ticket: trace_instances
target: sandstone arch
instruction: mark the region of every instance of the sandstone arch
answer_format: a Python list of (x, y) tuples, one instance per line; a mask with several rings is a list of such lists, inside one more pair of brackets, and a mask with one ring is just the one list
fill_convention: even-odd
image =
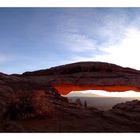
[(76, 63), (59, 66), (48, 69), (31, 72), (27, 72), (22, 74), (21, 76), (30, 79), (32, 79), (33, 77), (37, 77), (33, 79), (35, 80), (36, 78), (37, 82), (44, 84), (48, 83), (52, 85), (55, 89), (57, 89), (59, 93), (64, 95), (70, 92), (70, 91), (89, 90), (99, 90), (112, 91), (116, 91), (121, 92), (131, 90), (138, 91), (139, 93), (140, 89), (140, 71), (129, 68), (126, 68), (112, 64), (100, 62), (78, 62), (80, 63)]

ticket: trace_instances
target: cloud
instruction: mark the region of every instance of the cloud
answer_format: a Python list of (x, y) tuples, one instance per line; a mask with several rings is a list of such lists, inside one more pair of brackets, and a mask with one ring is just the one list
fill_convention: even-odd
[[(70, 24), (65, 24), (68, 26), (64, 26), (62, 30), (64, 31), (60, 34), (59, 32), (57, 46), (61, 47), (59, 49), (65, 52), (70, 56), (72, 61), (71, 61), (72, 63), (74, 59), (77, 60), (88, 60), (92, 58), (94, 58), (102, 54), (103, 54), (107, 53), (102, 49), (109, 46), (120, 43), (122, 40), (126, 35), (127, 30), (131, 24), (131, 22), (129, 18), (129, 12), (125, 9), (111, 8), (109, 8), (105, 9), (89, 9), (92, 10), (87, 13), (87, 8), (82, 14), (81, 11), (77, 10), (76, 15), (72, 12), (68, 14), (72, 15), (66, 20), (63, 19), (63, 21), (71, 20)], [(63, 42), (60, 45), (59, 42)]]
[(91, 57), (86, 57), (78, 56), (74, 58), (74, 61), (97, 61), (113, 63), (126, 67), (130, 67), (132, 68), (139, 69), (140, 71), (140, 61), (139, 63), (140, 57), (140, 30), (139, 30), (136, 28), (129, 28), (125, 33), (125, 34), (121, 40), (117, 43), (112, 45), (107, 46), (109, 47), (104, 47), (100, 48), (100, 50), (102, 53), (102, 54)]
[(120, 43), (109, 46), (105, 48), (102, 48), (102, 50), (104, 53), (104, 55), (98, 56), (95, 57), (94, 60), (104, 61), (113, 63), (121, 65), (126, 67), (130, 67), (138, 69), (140, 69), (140, 66), (138, 61), (140, 60), (140, 31), (134, 28), (129, 28), (131, 29), (128, 29), (125, 35), (122, 39)]
[(78, 34), (70, 34), (66, 36), (65, 39), (64, 45), (65, 49), (69, 50), (73, 52), (79, 52), (77, 53), (88, 51), (97, 49), (96, 48), (96, 41), (87, 37), (86, 35)]

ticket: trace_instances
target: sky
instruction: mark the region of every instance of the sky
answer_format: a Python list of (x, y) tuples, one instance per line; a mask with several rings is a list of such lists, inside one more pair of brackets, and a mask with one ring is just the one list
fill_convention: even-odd
[(102, 90), (86, 90), (84, 91), (71, 91), (69, 94), (65, 95), (62, 96), (66, 97), (112, 97), (127, 98), (133, 98), (140, 99), (140, 94), (139, 92), (131, 91), (133, 90), (122, 92), (110, 92)]
[(140, 70), (140, 26), (140, 8), (0, 8), (0, 71), (4, 73), (10, 74), (15, 73), (22, 73), (26, 71), (31, 71), (48, 68), (64, 64), (82, 61), (97, 61), (113, 63), (120, 65), (124, 67), (129, 67), (134, 68)]

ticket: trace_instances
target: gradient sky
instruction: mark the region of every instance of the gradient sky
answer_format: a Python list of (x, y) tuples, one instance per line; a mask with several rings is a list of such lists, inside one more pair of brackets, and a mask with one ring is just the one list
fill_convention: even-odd
[(135, 68), (140, 70), (140, 8), (0, 8), (0, 71), (6, 73), (21, 73), (27, 71), (49, 68), (50, 67), (73, 62), (82, 61), (100, 61), (114, 63), (122, 66)]

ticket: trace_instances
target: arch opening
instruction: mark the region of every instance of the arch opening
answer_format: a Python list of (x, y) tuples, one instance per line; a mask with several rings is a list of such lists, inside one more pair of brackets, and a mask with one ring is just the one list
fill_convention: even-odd
[(84, 106), (85, 101), (87, 105), (87, 107), (94, 107), (101, 110), (108, 110), (110, 109), (115, 105), (119, 103), (123, 103), (127, 101), (138, 100), (140, 100), (140, 92), (133, 91), (133, 90), (121, 92), (110, 92), (102, 90), (86, 90), (82, 91), (72, 91), (68, 94), (62, 96), (67, 97), (70, 103), (76, 103), (77, 99), (80, 99), (83, 106)]

